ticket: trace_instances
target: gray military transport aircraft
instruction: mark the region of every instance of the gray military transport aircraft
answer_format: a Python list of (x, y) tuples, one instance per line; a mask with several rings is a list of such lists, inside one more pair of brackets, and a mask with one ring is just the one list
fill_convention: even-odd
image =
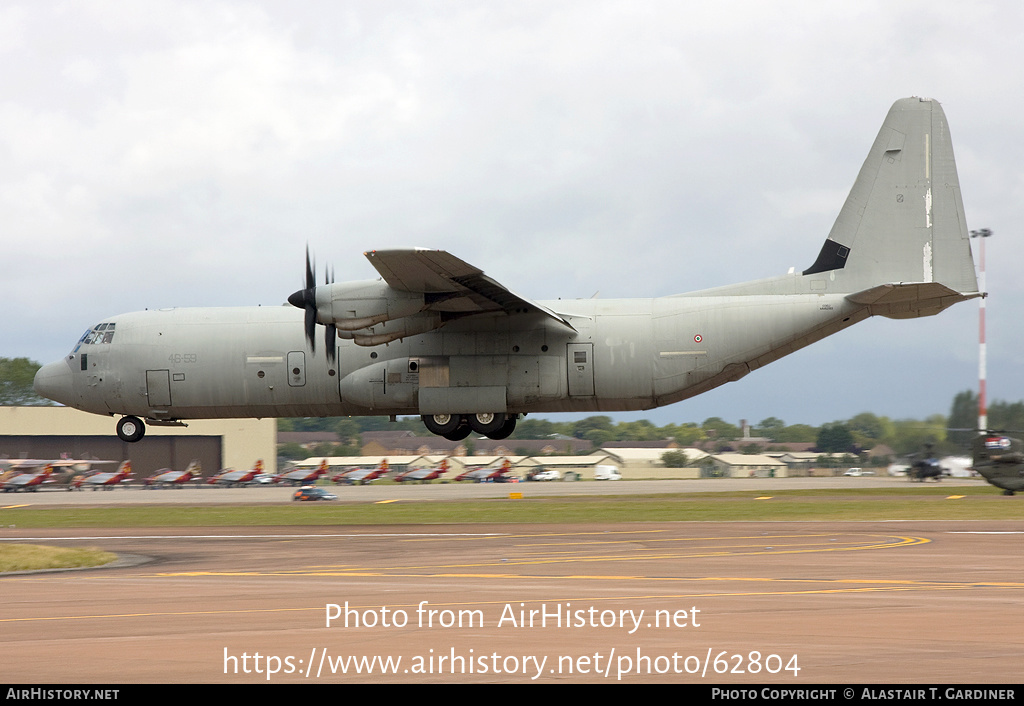
[[(746, 283), (660, 298), (612, 300), (589, 299), (536, 302), (523, 298), (446, 251), (417, 248), (365, 252), (382, 279), (318, 285), (307, 251), (305, 288), (287, 298), (293, 307), (193, 308), (143, 311), (110, 317), (87, 331), (69, 355), (38, 370), (34, 388), (40, 395), (85, 411), (122, 416), (115, 427), (120, 438), (131, 443), (144, 437), (145, 424), (166, 425), (193, 418), (420, 415), (428, 431), (457, 441), (474, 432), (494, 438), (507, 438), (521, 415), (535, 413), (644, 410), (677, 402), (740, 378), (766, 364), (875, 315), (898, 319), (934, 315), (955, 303), (982, 296), (978, 289), (947, 120), (938, 102), (917, 97), (898, 100), (890, 110), (853, 187), (814, 263), (802, 271)], [(316, 352), (317, 325), (325, 326), (325, 352)]]

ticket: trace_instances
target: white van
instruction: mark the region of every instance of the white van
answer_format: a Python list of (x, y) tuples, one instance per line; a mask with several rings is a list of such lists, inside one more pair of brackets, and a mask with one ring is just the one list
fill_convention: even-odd
[(621, 480), (622, 476), (616, 467), (611, 465), (598, 465), (595, 467), (594, 480)]

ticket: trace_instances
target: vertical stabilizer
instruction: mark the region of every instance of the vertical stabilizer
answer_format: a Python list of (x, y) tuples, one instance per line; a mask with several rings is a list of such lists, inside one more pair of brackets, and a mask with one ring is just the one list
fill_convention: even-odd
[(939, 102), (924, 98), (908, 98), (897, 101), (891, 108), (852, 189), (816, 261), (802, 275), (824, 281), (818, 289), (851, 293), (888, 283), (937, 283), (963, 294), (978, 291), (948, 124)]

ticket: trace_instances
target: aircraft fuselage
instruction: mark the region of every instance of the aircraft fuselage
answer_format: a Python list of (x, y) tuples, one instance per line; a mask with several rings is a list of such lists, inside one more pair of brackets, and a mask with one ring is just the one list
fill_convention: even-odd
[(477, 318), (470, 329), (454, 322), (436, 331), (369, 348), (340, 340), (335, 363), (310, 351), (303, 333), (302, 312), (289, 307), (261, 307), (153, 310), (120, 315), (107, 320), (116, 326), (111, 342), (83, 343), (62, 362), (60, 402), (94, 413), (135, 415), (156, 420), (202, 418), (431, 414), (451, 409), (510, 413), (629, 410), (644, 409), (675, 402), (739, 377), (782, 355), (867, 317), (866, 309), (837, 294), (811, 294), (800, 296), (683, 296), (629, 300), (563, 300), (552, 303), (572, 322), (577, 334), (537, 317), (535, 327), (509, 326), (509, 317), (495, 314), (485, 328)]

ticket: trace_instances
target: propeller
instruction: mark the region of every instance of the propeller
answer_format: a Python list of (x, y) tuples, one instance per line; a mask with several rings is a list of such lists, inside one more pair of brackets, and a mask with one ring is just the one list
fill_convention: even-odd
[[(325, 325), (325, 340), (327, 352), (327, 360), (333, 364), (336, 350), (336, 339), (337, 329), (334, 323)], [(330, 285), (334, 283), (334, 271), (332, 266), (329, 273), (325, 270), (325, 285)]]
[[(305, 311), (304, 330), (311, 349), (315, 354), (315, 339), (317, 319), (315, 272), (315, 265), (311, 259), (308, 244), (306, 249), (305, 288), (297, 291), (288, 297), (288, 302), (292, 305)], [(334, 324), (327, 324), (325, 338), (328, 361), (334, 363), (336, 346), (336, 328)], [(325, 285), (333, 284), (333, 271), (329, 274), (325, 273)]]

